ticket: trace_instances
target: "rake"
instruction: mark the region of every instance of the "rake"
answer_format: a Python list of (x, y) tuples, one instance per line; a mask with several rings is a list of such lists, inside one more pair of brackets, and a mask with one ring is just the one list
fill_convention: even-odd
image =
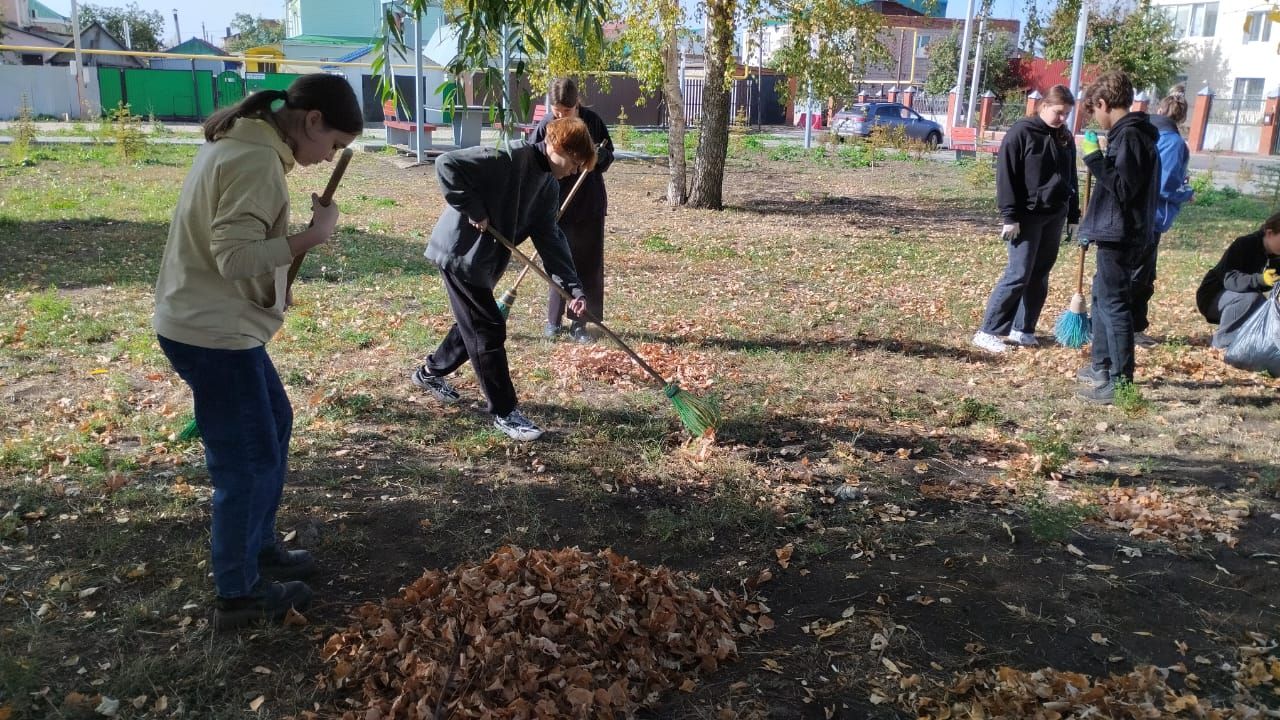
[[(1055, 337), (1062, 346), (1077, 349), (1083, 347), (1091, 337), (1091, 321), (1088, 314), (1086, 302), (1083, 293), (1083, 284), (1087, 246), (1082, 246), (1080, 250), (1077, 271), (1077, 286), (1070, 303), (1069, 309), (1060, 315), (1055, 325), (1054, 332)], [(1092, 174), (1086, 172), (1085, 185), (1085, 201), (1086, 209), (1092, 188)]]
[[(331, 204), (332, 200), (350, 162), (354, 153), (353, 149), (348, 147), (344, 149), (336, 161), (328, 181), (319, 201), (324, 206)], [(293, 258), (287, 274), (286, 297), (291, 289), (307, 253), (305, 251)], [(199, 438), (200, 432), (196, 421), (193, 417), (176, 437), (180, 440), (187, 441)]]
[[(583, 313), (585, 319), (596, 325), (654, 380), (662, 387), (662, 392), (672, 403), (683, 425), (697, 438), (716, 428), (721, 420), (716, 404), (697, 397), (680, 388), (676, 382), (669, 382), (600, 320), (587, 312)], [(569, 303), (574, 299), (553, 281), (542, 268), (538, 267), (497, 230), (491, 226), (486, 231), (522, 261), (527, 269), (531, 269), (541, 277)]]
[[(530, 265), (525, 265), (521, 270), (512, 286), (497, 300), (498, 307), (504, 318), (509, 316), (510, 311), (513, 306), (518, 294), (518, 289), (529, 271)], [(590, 171), (579, 173), (579, 177), (564, 200), (556, 216), (556, 222), (560, 219), (576, 194)], [(532, 255), (531, 260), (537, 260), (537, 252)]]

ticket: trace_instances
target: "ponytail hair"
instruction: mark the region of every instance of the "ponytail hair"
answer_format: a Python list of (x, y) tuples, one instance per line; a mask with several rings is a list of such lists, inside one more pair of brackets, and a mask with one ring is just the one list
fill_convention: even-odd
[(356, 136), (363, 131), (363, 118), (358, 100), (353, 90), (344, 77), (325, 73), (314, 73), (298, 77), (287, 90), (263, 90), (254, 93), (235, 105), (216, 112), (205, 121), (203, 128), (205, 139), (212, 142), (225, 135), (240, 117), (263, 119), (270, 115), (275, 102), (283, 101), (283, 108), (306, 112), (314, 110), (321, 112), (325, 126)]
[(1183, 88), (1180, 84), (1171, 89), (1170, 94), (1161, 100), (1157, 107), (1156, 113), (1166, 117), (1176, 125), (1180, 125), (1185, 121), (1188, 107)]
[(577, 83), (570, 77), (556, 79), (551, 86), (549, 92), (552, 105), (557, 105), (571, 108), (580, 106), (580, 97)]

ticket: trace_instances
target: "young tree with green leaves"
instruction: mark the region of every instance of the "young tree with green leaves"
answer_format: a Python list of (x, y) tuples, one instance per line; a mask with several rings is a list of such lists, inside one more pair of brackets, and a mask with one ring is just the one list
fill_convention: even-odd
[[(1009, 61), (1015, 49), (1014, 38), (1009, 32), (997, 31), (988, 33), (982, 47), (982, 70), (978, 88), (979, 93), (989, 90), (1002, 98), (1020, 85), (1021, 80)], [(924, 88), (926, 92), (932, 95), (948, 93), (954, 85), (956, 77), (960, 43), (962, 31), (957, 29), (945, 37), (935, 41), (929, 45), (929, 69)], [(971, 83), (973, 62), (971, 58), (966, 73), (966, 83)], [(971, 41), (970, 48), (976, 48), (976, 41)]]
[(616, 7), (624, 28), (619, 41), (643, 92), (650, 93), (660, 88), (668, 113), (668, 159), (669, 165), (667, 201), (672, 207), (684, 204), (688, 198), (686, 161), (684, 144), (686, 119), (684, 114), (683, 93), (679, 80), (679, 48), (684, 36), (685, 13), (680, 0), (622, 0)]
[[(796, 79), (797, 93), (805, 97), (811, 85), (814, 98), (838, 97), (847, 95), (852, 91), (851, 78), (864, 77), (867, 67), (892, 61), (889, 50), (878, 40), (867, 41), (866, 38), (879, 38), (885, 27), (884, 17), (869, 6), (853, 0), (801, 0), (785, 7), (783, 16), (790, 25), (791, 32), (785, 43), (774, 55), (772, 65), (786, 76)], [(790, 96), (789, 89), (783, 102), (794, 103), (798, 98)]]
[[(603, 37), (602, 26), (608, 11), (606, 0), (449, 0), (444, 6), (445, 20), (457, 35), (457, 52), (445, 67), (447, 73), (457, 76), (483, 70), (487, 86), (498, 89), (504, 81), (500, 69), (503, 46), (507, 49), (517, 80), (528, 73), (527, 58), (548, 56), (548, 31), (560, 17), (557, 29), (579, 39)], [(379, 78), (379, 90), (385, 99), (394, 95), (394, 87), (388, 83), (385, 73), (393, 50), (406, 54), (404, 27), (395, 18), (395, 8), (387, 7), (383, 20), (385, 32), (375, 45), (373, 71)], [(401, 4), (409, 19), (417, 17), (440, 0), (405, 0)], [(525, 91), (518, 100), (526, 118), (532, 103), (531, 96)], [(504, 108), (506, 122), (515, 121), (511, 108)]]
[[(1090, 3), (1088, 11), (1085, 63), (1105, 70), (1122, 70), (1129, 75), (1135, 88), (1167, 88), (1181, 71), (1181, 47), (1173, 21), (1160, 9), (1152, 6), (1149, 0), (1141, 0), (1136, 7), (1119, 2), (1106, 8)], [(1049, 18), (1045, 44), (1045, 57), (1051, 60), (1070, 60), (1072, 56), (1076, 22), (1081, 0), (1062, 0)]]
[(231, 24), (231, 30), (239, 37), (228, 42), (226, 48), (228, 52), (238, 53), (250, 48), (282, 42), (284, 38), (284, 32), (282, 24), (278, 21), (272, 20), (265, 20), (260, 16), (255, 17), (246, 13), (236, 13)]
[[(123, 43), (128, 36), (133, 51), (158, 51), (164, 49), (161, 42), (166, 22), (159, 11), (144, 11), (134, 2), (124, 7), (112, 7), (92, 4), (80, 5), (79, 10), (81, 29), (87, 28), (95, 22), (101, 24), (106, 31)], [(128, 34), (124, 31), (128, 26)]]

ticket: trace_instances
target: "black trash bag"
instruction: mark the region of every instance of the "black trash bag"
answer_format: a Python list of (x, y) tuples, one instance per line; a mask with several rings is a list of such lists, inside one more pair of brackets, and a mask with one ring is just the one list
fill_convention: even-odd
[(1229, 364), (1240, 369), (1254, 371), (1267, 371), (1273, 376), (1280, 377), (1280, 288), (1271, 292), (1267, 302), (1258, 305), (1239, 330), (1227, 349), (1224, 360)]

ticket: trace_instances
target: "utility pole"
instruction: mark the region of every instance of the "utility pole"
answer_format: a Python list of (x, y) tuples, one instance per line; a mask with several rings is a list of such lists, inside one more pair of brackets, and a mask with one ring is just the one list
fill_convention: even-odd
[(1077, 108), (1081, 105), (1082, 99), (1080, 95), (1083, 60), (1087, 29), (1088, 11), (1087, 4), (1082, 0), (1078, 14), (1071, 70), (1070, 88), (1076, 101), (1068, 118), (1068, 125), (1073, 133), (1076, 131)]
[(175, 28), (175, 32), (177, 39), (175, 45), (180, 45), (182, 42), (182, 35), (180, 29), (178, 16), (178, 12), (177, 8), (173, 8), (173, 16)]
[(76, 90), (79, 113), (78, 117), (82, 119), (88, 114), (84, 96), (84, 85), (83, 60), (79, 8), (77, 0), (71, 0), (72, 20), (72, 31), (74, 42), (75, 64), (76, 64), (75, 79)]
[(963, 111), (963, 101), (965, 86), (965, 79), (968, 61), (969, 42), (971, 34), (975, 0), (968, 0), (957, 72), (955, 112), (952, 121), (952, 126), (959, 126), (959, 119)]
[(977, 102), (982, 68), (982, 54), (986, 21), (985, 13), (980, 20), (978, 34), (974, 56), (972, 82), (970, 88), (969, 101), (968, 105), (969, 111), (966, 115), (966, 127), (974, 127), (974, 110), (977, 106)]

